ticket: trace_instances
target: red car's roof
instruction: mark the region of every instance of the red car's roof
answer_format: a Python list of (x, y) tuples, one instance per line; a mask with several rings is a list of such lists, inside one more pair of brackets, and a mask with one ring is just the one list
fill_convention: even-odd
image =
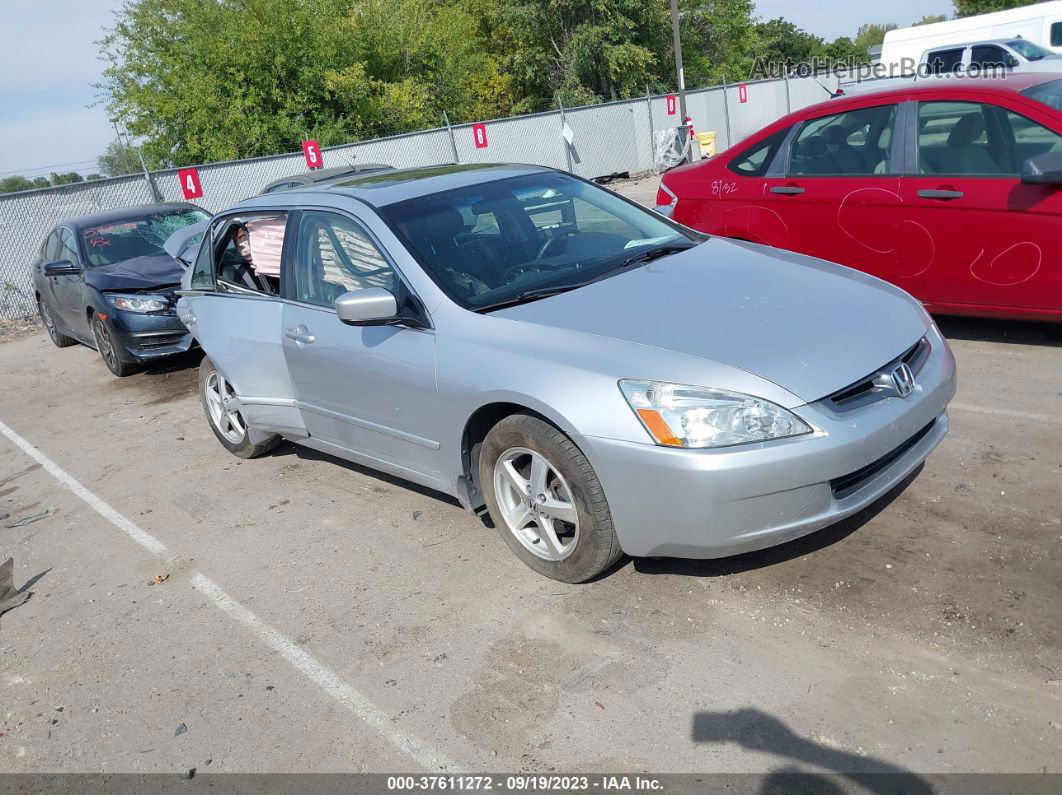
[(974, 91), (991, 95), (1013, 95), (1034, 86), (1062, 78), (1061, 73), (1042, 73), (1029, 72), (1008, 75), (1000, 78), (967, 78), (922, 80), (909, 82), (900, 87), (877, 90), (864, 90), (850, 96), (842, 95), (803, 109), (792, 115), (796, 116), (824, 107), (835, 107), (839, 108), (861, 104), (870, 99), (876, 100), (905, 97), (915, 95), (947, 94), (957, 91)]

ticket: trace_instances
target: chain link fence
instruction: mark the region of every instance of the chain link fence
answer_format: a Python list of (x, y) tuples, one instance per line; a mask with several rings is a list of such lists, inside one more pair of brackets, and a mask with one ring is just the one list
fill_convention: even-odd
[[(678, 110), (669, 115), (667, 96), (647, 96), (642, 98), (459, 125), (330, 147), (323, 151), (325, 167), (347, 164), (382, 163), (404, 168), (445, 163), (514, 162), (551, 166), (590, 178), (621, 172), (644, 172), (653, 168), (654, 132), (681, 124)], [(184, 201), (176, 168), (149, 173), (0, 195), (0, 318), (20, 318), (36, 312), (30, 268), (48, 231), (61, 219), (155, 201)], [(828, 99), (830, 89), (813, 77), (714, 87), (687, 92), (687, 111), (697, 132), (716, 131), (718, 153), (787, 113)], [(268, 182), (306, 170), (302, 152), (197, 166), (204, 196), (194, 202), (214, 213), (260, 192)], [(572, 130), (571, 146), (561, 134), (565, 124)], [(485, 139), (477, 137), (473, 127), (485, 125)]]

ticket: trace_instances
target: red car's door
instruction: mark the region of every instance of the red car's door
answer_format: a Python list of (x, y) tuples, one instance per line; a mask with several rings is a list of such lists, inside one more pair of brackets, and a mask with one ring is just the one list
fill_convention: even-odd
[(936, 309), (955, 311), (996, 310), (1003, 313), (1062, 309), (1062, 186), (1023, 184), (1019, 176), (1025, 158), (1048, 151), (1062, 152), (1062, 128), (1034, 107), (1018, 101), (1008, 107), (996, 100), (991, 102), (961, 101), (929, 101), (917, 103), (917, 134), (912, 136), (912, 174), (901, 177), (902, 275), (899, 284)]
[(803, 121), (790, 141), (784, 176), (766, 177), (759, 193), (750, 203), (749, 228), (755, 236), (773, 245), (840, 263), (890, 280), (897, 270), (899, 239), (898, 169), (893, 167), (894, 155), (893, 133), (896, 128), (896, 104), (856, 108)]

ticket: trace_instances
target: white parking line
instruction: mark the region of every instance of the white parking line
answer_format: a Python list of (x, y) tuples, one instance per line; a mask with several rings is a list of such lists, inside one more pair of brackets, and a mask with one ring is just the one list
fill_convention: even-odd
[(1043, 423), (1056, 424), (1062, 421), (1058, 416), (1026, 412), (1014, 410), (978, 406), (954, 402), (949, 404), (950, 409), (988, 415), (996, 415), (1029, 420)]
[[(217, 584), (200, 572), (194, 571), (191, 577), (192, 587), (207, 596), (216, 607), (249, 629), (259, 640), (279, 654), (304, 676), (366, 723), (381, 733), (388, 742), (419, 765), (430, 770), (444, 769), (448, 772), (458, 772), (465, 768), (443, 754), (424, 747), (416, 738), (392, 729), (389, 715), (344, 681), (340, 676), (230, 596)], [(0, 432), (104, 518), (153, 555), (163, 557), (170, 555), (167, 546), (118, 512), (0, 420)]]

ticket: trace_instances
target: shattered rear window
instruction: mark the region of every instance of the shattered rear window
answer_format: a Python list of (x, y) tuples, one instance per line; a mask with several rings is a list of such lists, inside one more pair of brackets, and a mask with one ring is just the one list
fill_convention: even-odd
[(137, 218), (82, 229), (82, 244), (90, 267), (100, 267), (140, 257), (164, 254), (163, 243), (176, 231), (186, 226), (209, 219), (209, 215), (202, 210), (182, 210), (168, 213), (154, 213)]

